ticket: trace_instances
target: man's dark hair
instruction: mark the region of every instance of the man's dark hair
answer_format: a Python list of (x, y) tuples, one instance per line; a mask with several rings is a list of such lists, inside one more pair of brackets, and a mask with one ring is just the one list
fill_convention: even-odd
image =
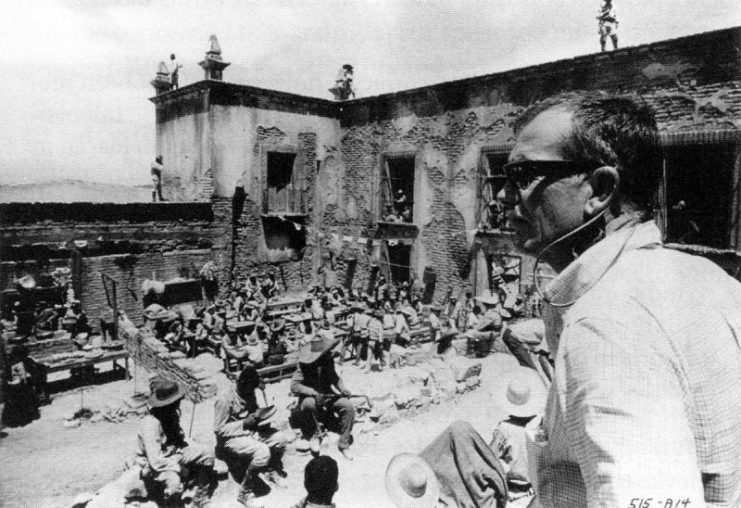
[(620, 203), (634, 206), (647, 220), (651, 217), (654, 200), (662, 174), (663, 155), (653, 109), (640, 98), (631, 96), (613, 96), (599, 93), (569, 93), (549, 99), (528, 108), (515, 122), (516, 132), (532, 121), (537, 115), (555, 106), (563, 106), (574, 113), (573, 128), (570, 138), (566, 141), (562, 155), (565, 159), (596, 167), (603, 165), (615, 167), (620, 175)]
[(323, 455), (314, 458), (307, 463), (304, 474), (304, 486), (308, 494), (307, 501), (319, 504), (331, 504), (332, 498), (338, 487), (338, 464), (333, 458)]

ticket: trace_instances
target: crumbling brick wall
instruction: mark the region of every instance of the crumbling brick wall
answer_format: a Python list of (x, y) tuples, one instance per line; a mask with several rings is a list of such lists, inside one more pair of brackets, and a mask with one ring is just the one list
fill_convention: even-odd
[[(117, 299), (119, 307), (133, 320), (139, 321), (142, 311), (142, 282), (146, 279), (165, 281), (175, 278), (194, 278), (207, 260), (223, 265), (226, 252), (225, 229), (223, 208), (209, 203), (133, 203), (129, 204), (57, 203), (10, 203), (0, 205), (0, 216), (2, 220), (2, 261), (0, 265), (0, 285), (3, 289), (12, 287), (16, 279), (26, 274), (34, 275), (60, 267), (72, 268), (73, 251), (79, 252), (82, 258), (81, 276), (77, 281), (82, 286), (82, 294), (77, 295), (93, 326), (98, 327), (97, 318), (108, 302), (100, 273), (108, 274), (117, 281)], [(228, 278), (222, 275), (222, 286), (226, 285)]]
[(119, 331), (132, 361), (157, 377), (175, 382), (187, 388), (189, 398), (195, 403), (214, 396), (216, 392), (216, 385), (214, 380), (204, 374), (199, 376), (200, 369), (192, 368), (194, 360), (186, 359), (182, 353), (169, 351), (150, 331), (144, 328), (138, 329), (129, 319), (121, 319)]
[[(384, 156), (399, 150), (415, 154), (419, 195), (415, 195), (415, 207), (421, 201), (422, 213), (415, 213), (420, 233), (415, 245), (416, 272), (421, 274), (422, 264), (435, 267), (438, 275), (435, 298), (439, 301), (448, 289), (460, 285), (468, 271), (464, 265), (474, 259), (467, 233), (476, 227), (478, 186), (482, 154), (489, 150), (505, 151), (514, 144), (513, 121), (524, 108), (552, 95), (579, 90), (603, 91), (639, 95), (656, 109), (660, 131), (673, 132), (686, 130), (737, 129), (741, 126), (741, 71), (738, 65), (738, 47), (741, 40), (741, 30), (735, 28), (603, 54), (591, 55), (505, 72), (347, 102), (343, 106), (341, 121), (341, 154), (345, 172), (344, 201), (348, 208), (358, 208), (343, 221), (337, 221), (335, 209), (326, 209), (322, 219), (337, 230), (358, 234), (376, 219), (375, 198)], [(533, 266), (530, 258), (523, 260), (523, 266)], [(509, 241), (496, 241), (495, 245), (512, 245)], [(523, 272), (523, 279), (529, 280), (529, 274)]]

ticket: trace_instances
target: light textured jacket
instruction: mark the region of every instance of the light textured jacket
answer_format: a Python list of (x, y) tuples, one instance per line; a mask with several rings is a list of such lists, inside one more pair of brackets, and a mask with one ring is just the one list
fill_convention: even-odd
[(580, 256), (550, 284), (545, 294), (551, 302), (577, 302), (561, 310), (547, 305), (544, 314), (548, 344), (555, 356), (555, 373), (542, 423), (543, 443), (528, 442), (530, 464), (536, 463), (538, 496), (544, 506), (572, 507), (587, 506), (623, 507), (638, 506), (650, 498), (646, 506), (677, 506), (676, 499), (689, 500), (688, 506), (741, 506), (741, 285), (708, 260), (662, 248), (659, 229), (651, 222), (619, 228)]

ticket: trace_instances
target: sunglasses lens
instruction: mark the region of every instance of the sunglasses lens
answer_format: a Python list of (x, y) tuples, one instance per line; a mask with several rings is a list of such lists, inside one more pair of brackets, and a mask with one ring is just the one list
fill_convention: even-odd
[(521, 190), (526, 189), (532, 181), (531, 171), (529, 171), (524, 167), (522, 163), (513, 163), (507, 165), (505, 169), (507, 178), (516, 186)]

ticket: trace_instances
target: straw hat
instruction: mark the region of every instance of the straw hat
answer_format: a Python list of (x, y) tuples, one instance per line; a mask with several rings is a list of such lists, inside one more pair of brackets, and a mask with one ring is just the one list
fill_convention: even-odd
[(438, 503), (440, 492), (440, 487), (434, 472), (428, 464), (419, 456), (407, 452), (394, 456), (388, 466), (385, 476), (385, 484), (388, 496), (397, 507), (404, 508), (434, 508)]
[(298, 359), (299, 363), (309, 364), (313, 363), (326, 353), (332, 350), (341, 341), (338, 339), (330, 340), (320, 335), (314, 335), (310, 342), (301, 347)]
[(500, 303), (498, 298), (496, 298), (488, 296), (479, 296), (475, 298), (475, 299), (482, 303), (486, 305), (493, 306), (495, 306)]
[(542, 380), (536, 371), (528, 367), (518, 366), (507, 374), (508, 384), (502, 384), (496, 400), (501, 402), (505, 411), (512, 416), (526, 418), (542, 414), (545, 407), (548, 391)]
[(181, 385), (172, 381), (166, 380), (160, 380), (153, 383), (149, 400), (150, 407), (161, 407), (169, 405), (183, 398), (186, 392), (185, 388)]
[(285, 328), (285, 324), (286, 324), (285, 320), (283, 318), (279, 318), (271, 322), (270, 327), (271, 331), (274, 332), (278, 332)]

